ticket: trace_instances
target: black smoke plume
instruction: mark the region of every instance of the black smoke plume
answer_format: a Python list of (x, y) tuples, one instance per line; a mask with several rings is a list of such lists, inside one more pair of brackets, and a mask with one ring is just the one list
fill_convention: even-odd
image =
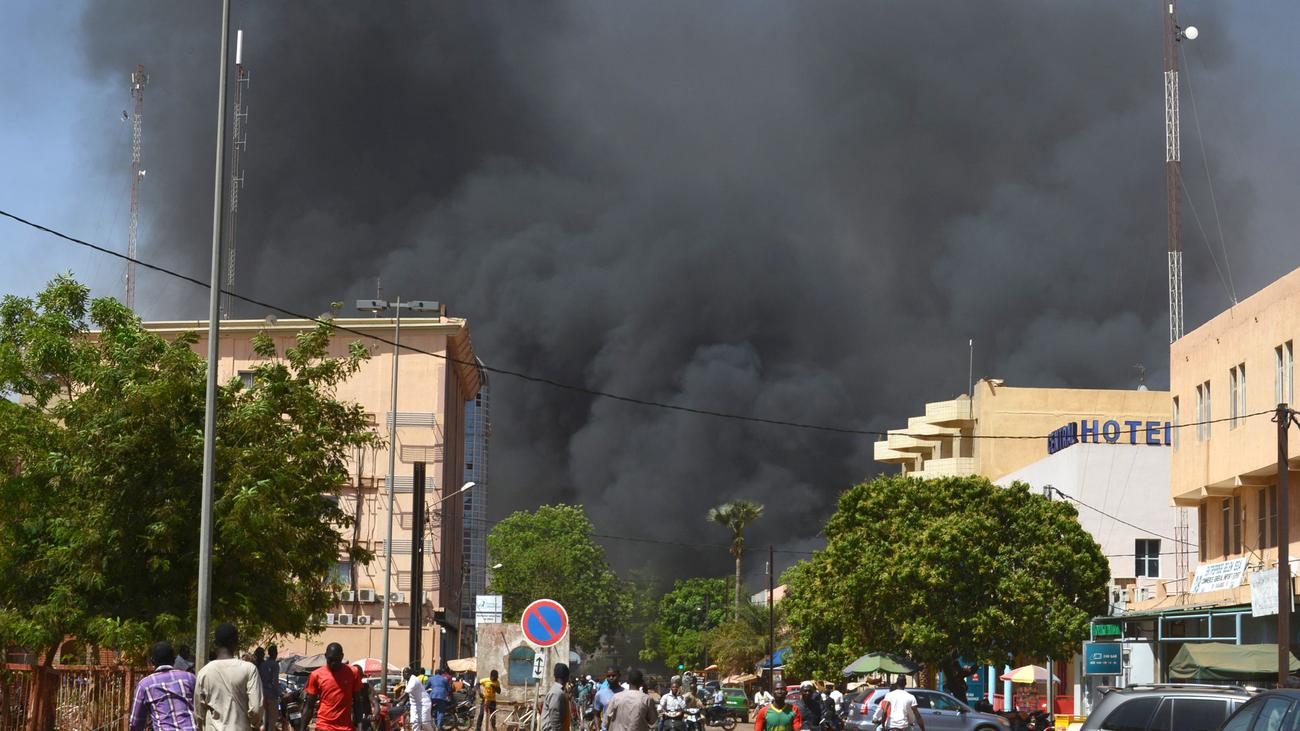
[[(236, 285), (240, 292), (319, 313), (329, 301), (385, 294), (438, 299), (469, 320), (478, 352), (487, 362), (638, 397), (744, 414), (873, 429), (902, 426), (924, 403), (966, 392), (967, 339), (977, 340), (976, 373), (1020, 385), (1132, 388), (1134, 363), (1145, 363), (1153, 387), (1167, 383), (1160, 2), (551, 2), (547, 3), (237, 2), (234, 23), (245, 30), (249, 118)], [(751, 547), (812, 548), (840, 490), (877, 470), (870, 440), (663, 412), (496, 377), (490, 506), (494, 516), (552, 501), (582, 502), (602, 533), (722, 544), (723, 531), (703, 520), (706, 508), (736, 496), (764, 502), (768, 513), (750, 532)], [(195, 274), (207, 272), (219, 3), (119, 0), (91, 4), (80, 43), (89, 75), (122, 88), (133, 64), (145, 63), (152, 75), (147, 101), (148, 239), (142, 253)], [(722, 551), (612, 542), (616, 562), (672, 575), (726, 574), (731, 561)], [(1189, 254), (1189, 302), (1189, 321), (1198, 322), (1223, 304), (1209, 260)], [(205, 294), (178, 289), (148, 316), (203, 316)], [(1230, 230), (1246, 219), (1245, 186), (1225, 182), (1219, 194)], [(1200, 51), (1211, 68), (1228, 56), (1225, 40)], [(1223, 26), (1216, 7), (1198, 7), (1200, 24)], [(96, 164), (121, 166), (90, 146)]]

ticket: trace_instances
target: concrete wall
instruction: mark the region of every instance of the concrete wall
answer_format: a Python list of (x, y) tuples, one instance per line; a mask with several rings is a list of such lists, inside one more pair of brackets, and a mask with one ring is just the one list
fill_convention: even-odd
[[(1075, 444), (997, 480), (997, 484), (1005, 486), (1017, 481), (1024, 482), (1035, 488), (1051, 485), (1067, 495), (1095, 507), (1102, 513), (1077, 504), (1080, 525), (1093, 536), (1109, 559), (1112, 577), (1135, 577), (1135, 539), (1161, 539), (1160, 577), (1175, 578), (1176, 555), (1179, 546), (1171, 541), (1124, 524), (1102, 514), (1106, 513), (1165, 536), (1173, 537), (1178, 511), (1171, 503), (1166, 488), (1169, 482), (1170, 448), (1119, 444)], [(1188, 542), (1196, 543), (1195, 526)]]
[[(488, 677), (490, 671), (495, 669), (499, 672), (502, 689), (501, 701), (511, 703), (521, 703), (536, 696), (539, 687), (530, 680), (525, 684), (511, 683), (509, 671), (511, 652), (521, 648), (538, 652), (524, 638), (519, 623), (480, 624), (477, 634), (477, 645), (475, 651), (477, 675), (481, 678)], [(568, 662), (570, 649), (569, 638), (567, 635), (559, 644), (546, 651), (548, 659), (542, 691), (549, 687), (555, 663), (563, 661)]]

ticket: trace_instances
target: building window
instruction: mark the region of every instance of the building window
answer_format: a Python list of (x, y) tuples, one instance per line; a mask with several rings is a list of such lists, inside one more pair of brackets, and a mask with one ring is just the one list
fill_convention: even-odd
[(1197, 438), (1199, 442), (1209, 439), (1210, 433), (1211, 403), (1210, 382), (1206, 381), (1196, 387), (1196, 404)]
[(1172, 447), (1177, 450), (1179, 443), (1179, 401), (1178, 397), (1173, 397), (1172, 402)]
[(1275, 403), (1294, 404), (1294, 369), (1292, 341), (1288, 341), (1275, 348)]
[(1244, 521), (1242, 498), (1238, 495), (1233, 495), (1232, 502), (1233, 554), (1241, 554), (1243, 550), (1243, 543)]
[(1199, 558), (1203, 563), (1207, 558), (1208, 518), (1208, 505), (1203, 501), (1198, 507), (1198, 532)]
[(1231, 503), (1230, 499), (1226, 498), (1221, 501), (1221, 535), (1222, 555), (1226, 556), (1231, 554)]
[(1160, 539), (1135, 539), (1135, 577), (1160, 577)]
[(1277, 496), (1277, 486), (1271, 486), (1266, 488), (1260, 488), (1257, 494), (1259, 506), (1257, 524), (1259, 547), (1262, 549), (1276, 546), (1277, 538), (1277, 519), (1278, 515)]
[(1230, 395), (1230, 409), (1229, 420), (1230, 428), (1236, 428), (1240, 419), (1244, 418), (1246, 411), (1245, 405), (1246, 383), (1246, 375), (1245, 364), (1241, 363), (1230, 370), (1229, 377)]
[(340, 560), (335, 563), (332, 578), (336, 584), (344, 586), (350, 586), (352, 581), (352, 562), (349, 560)]
[(250, 370), (240, 370), (237, 374), (240, 381), (245, 389), (249, 389), (253, 387), (255, 383), (255, 372)]

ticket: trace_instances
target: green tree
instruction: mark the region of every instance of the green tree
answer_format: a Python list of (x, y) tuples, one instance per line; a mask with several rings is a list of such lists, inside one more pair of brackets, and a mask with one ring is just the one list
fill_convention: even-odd
[(745, 603), (742, 607), (738, 618), (725, 622), (711, 632), (707, 639), (713, 661), (726, 673), (739, 673), (752, 672), (756, 664), (768, 654), (768, 644), (774, 638), (769, 635), (774, 629), (775, 641), (774, 651), (786, 645), (789, 640), (789, 629), (785, 614), (784, 600), (774, 604), (771, 624), (769, 624), (769, 611), (766, 604)]
[(654, 620), (647, 629), (644, 648), (639, 655), (644, 662), (661, 662), (674, 667), (679, 659), (690, 666), (705, 667), (710, 631), (728, 620), (732, 591), (730, 579), (704, 578), (691, 578), (676, 581), (672, 590), (663, 595), (658, 602)]
[(964, 694), (963, 674), (957, 661), (1002, 664), (1014, 655), (1066, 657), (1087, 637), (1090, 617), (1105, 611), (1109, 567), (1094, 539), (1078, 524), (1076, 511), (1069, 503), (1052, 501), (1034, 493), (1022, 482), (1003, 489), (978, 476), (924, 480), (885, 475), (844, 492), (825, 529), (828, 546), (787, 573), (789, 618), (794, 629), (793, 672), (806, 677), (835, 673), (865, 651), (900, 652), (944, 670), (951, 690)]
[[(8, 296), (0, 304), (0, 389), (18, 400), (0, 399), (0, 528), (0, 640), (30, 647), (49, 665), (65, 636), (138, 654), (153, 639), (187, 634), (193, 626), (196, 601), (202, 444), (206, 363), (192, 350), (198, 336), (189, 332), (169, 341), (144, 329), (133, 314), (113, 299), (90, 300), (87, 288), (66, 275), (55, 278), (35, 299)], [(370, 554), (350, 547), (340, 535), (351, 519), (336, 505), (337, 490), (347, 482), (347, 454), (373, 442), (362, 408), (334, 400), (334, 387), (355, 372), (367, 352), (357, 343), (341, 358), (328, 357), (331, 327), (324, 325), (298, 335), (296, 346), (279, 355), (269, 337), (257, 336), (253, 346), (262, 359), (251, 387), (235, 380), (220, 387), (215, 478), (212, 618), (238, 622), (245, 637), (301, 633), (314, 629), (329, 606), (333, 567), (341, 554), (363, 562)]]
[(726, 527), (731, 533), (730, 554), (735, 558), (735, 610), (734, 617), (738, 619), (740, 614), (742, 590), (741, 577), (741, 565), (744, 552), (744, 531), (747, 525), (762, 515), (764, 507), (760, 504), (745, 500), (735, 500), (709, 509), (706, 515), (707, 520)]
[(491, 591), (502, 595), (505, 616), (517, 619), (529, 603), (540, 598), (553, 599), (564, 606), (569, 615), (571, 638), (576, 645), (589, 650), (595, 649), (601, 637), (621, 630), (631, 609), (631, 593), (610, 568), (603, 548), (592, 539), (594, 529), (581, 506), (556, 505), (539, 507), (535, 512), (519, 511), (498, 523), (487, 537), (489, 564), (502, 564), (492, 572)]

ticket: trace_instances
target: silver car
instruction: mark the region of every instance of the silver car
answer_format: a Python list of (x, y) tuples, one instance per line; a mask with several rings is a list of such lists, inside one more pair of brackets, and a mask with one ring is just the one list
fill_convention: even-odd
[[(925, 724), (926, 731), (1008, 731), (1010, 724), (1005, 718), (995, 714), (979, 712), (949, 694), (928, 689), (909, 688), (905, 689), (916, 698), (919, 712)], [(879, 731), (879, 726), (871, 720), (888, 689), (874, 689), (864, 696), (860, 696), (850, 709), (846, 725), (847, 731)]]
[(1115, 689), (1104, 689), (1102, 697), (1095, 705), (1081, 729), (1087, 731), (1213, 731), (1236, 709), (1252, 697), (1256, 691), (1241, 687), (1200, 684), (1143, 684)]

